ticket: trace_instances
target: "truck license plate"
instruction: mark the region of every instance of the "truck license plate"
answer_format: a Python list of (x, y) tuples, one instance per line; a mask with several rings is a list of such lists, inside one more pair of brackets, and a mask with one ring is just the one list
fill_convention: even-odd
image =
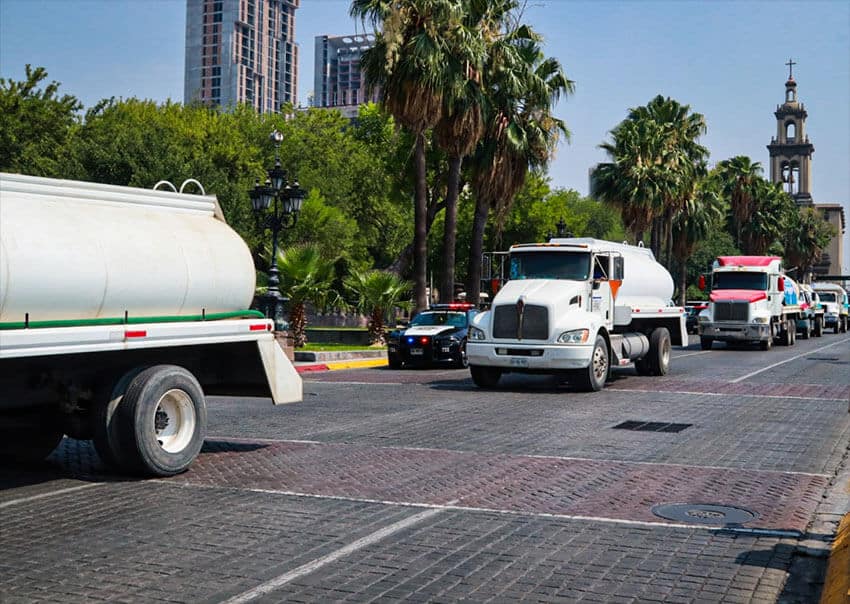
[(524, 367), (528, 367), (528, 359), (520, 357), (511, 357), (510, 362), (511, 366)]
[(422, 348), (414, 348), (410, 349), (410, 354), (413, 356), (419, 356), (423, 355), (424, 351)]

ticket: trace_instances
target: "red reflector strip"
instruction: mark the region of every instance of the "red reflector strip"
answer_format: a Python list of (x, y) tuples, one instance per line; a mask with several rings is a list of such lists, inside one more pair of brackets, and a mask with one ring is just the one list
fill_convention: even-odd
[(147, 337), (147, 332), (144, 330), (139, 330), (137, 331), (125, 331), (125, 338), (142, 338)]
[(269, 328), (268, 324), (262, 323), (264, 324), (254, 324), (249, 327), (250, 331), (267, 331)]

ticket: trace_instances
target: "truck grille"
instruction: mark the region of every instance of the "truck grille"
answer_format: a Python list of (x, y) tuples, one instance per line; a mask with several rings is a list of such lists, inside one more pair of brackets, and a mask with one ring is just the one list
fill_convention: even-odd
[(749, 303), (744, 301), (723, 301), (714, 303), (714, 321), (730, 320), (737, 321), (747, 321), (749, 313)]
[[(537, 305), (525, 305), (523, 312), (522, 339), (547, 340), (549, 336), (548, 319), (548, 313), (546, 307)], [(517, 324), (518, 316), (516, 306), (512, 304), (497, 306), (494, 315), (494, 324), (493, 333), (495, 338), (508, 339), (516, 339), (518, 334)]]

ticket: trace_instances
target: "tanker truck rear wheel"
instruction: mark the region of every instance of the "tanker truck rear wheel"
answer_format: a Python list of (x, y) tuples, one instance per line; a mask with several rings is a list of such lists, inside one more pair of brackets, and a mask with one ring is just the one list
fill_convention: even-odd
[(583, 391), (598, 391), (603, 388), (607, 380), (610, 368), (608, 349), (607, 343), (602, 335), (597, 335), (595, 341), (590, 364), (587, 368), (575, 370), (571, 373), (570, 378), (571, 382), (579, 389)]
[(182, 367), (171, 365), (158, 365), (144, 370), (132, 380), (119, 406), (117, 414), (121, 462), (130, 470), (148, 475), (169, 476), (185, 471), (200, 452), (206, 431), (206, 412), (204, 395), (200, 385), (193, 375)]
[(636, 361), (635, 363), (638, 373), (642, 375), (662, 376), (667, 374), (669, 370), (669, 366), (671, 349), (671, 341), (668, 329), (661, 327), (653, 330), (650, 335), (650, 342), (649, 351), (645, 357)]
[(118, 426), (117, 411), (131, 382), (146, 367), (139, 367), (126, 373), (116, 381), (107, 383), (102, 391), (98, 393), (94, 406), (92, 416), (92, 440), (96, 451), (106, 466), (119, 470), (123, 468), (122, 449), (120, 442), (121, 435)]
[(714, 340), (710, 337), (700, 337), (700, 346), (701, 350), (711, 350)]
[(814, 321), (814, 325), (813, 332), (814, 337), (822, 337), (823, 333), (823, 324), (822, 317), (816, 317)]

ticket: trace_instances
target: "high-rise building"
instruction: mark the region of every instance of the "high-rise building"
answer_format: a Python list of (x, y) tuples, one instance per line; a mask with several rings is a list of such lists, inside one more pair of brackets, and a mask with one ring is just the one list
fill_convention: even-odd
[(314, 91), (312, 105), (316, 107), (331, 107), (341, 109), (344, 115), (351, 117), (356, 114), (358, 105), (371, 101), (378, 102), (381, 93), (376, 89), (372, 95), (367, 94), (365, 79), (360, 68), (360, 60), (363, 52), (374, 45), (375, 39), (370, 33), (344, 36), (315, 36), (315, 47)]
[(280, 111), (281, 103), (297, 103), (297, 71), (298, 49), (295, 43), (295, 10), (300, 6), (300, 0), (187, 0), (185, 73), (184, 80), (184, 101), (188, 103), (197, 101), (228, 107), (243, 102), (264, 113)]

